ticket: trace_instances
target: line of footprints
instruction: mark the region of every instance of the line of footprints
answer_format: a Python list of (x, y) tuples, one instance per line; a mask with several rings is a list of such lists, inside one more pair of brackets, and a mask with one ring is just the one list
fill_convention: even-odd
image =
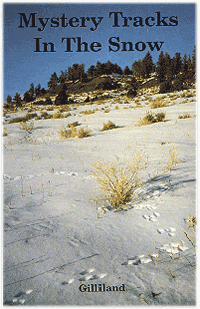
[[(157, 222), (158, 221), (158, 217), (160, 217), (160, 214), (158, 212), (154, 212), (150, 215), (143, 214), (145, 215), (141, 216), (147, 221)], [(168, 227), (170, 228), (162, 229), (157, 229), (157, 231), (159, 234), (168, 233), (169, 236), (174, 237), (175, 237), (176, 228), (172, 227)], [(140, 205), (135, 207), (135, 209), (141, 209), (146, 208), (148, 210), (154, 210), (158, 208), (156, 206), (146, 205), (142, 205), (142, 204)]]
[[(85, 270), (79, 273), (82, 276), (78, 279), (80, 282), (85, 281), (99, 279), (101, 279), (107, 276), (107, 273), (92, 274), (95, 272), (95, 268), (90, 268), (87, 270)], [(67, 281), (63, 281), (62, 284), (63, 285), (70, 284), (74, 282), (76, 280), (73, 278)]]
[(26, 301), (26, 295), (28, 295), (32, 293), (34, 291), (30, 289), (26, 290), (28, 291), (20, 291), (19, 293), (15, 294), (12, 300), (6, 300), (4, 303), (4, 305), (24, 305)]
[[(159, 253), (163, 253), (165, 252), (172, 256), (181, 252), (182, 251), (188, 250), (189, 248), (185, 246), (184, 242), (181, 239), (180, 242), (173, 242), (163, 245), (160, 246), (162, 247), (157, 247), (155, 248), (159, 251), (152, 254), (149, 253), (146, 257), (144, 254), (134, 256), (134, 257), (127, 258), (127, 261), (123, 262), (122, 265), (133, 265), (146, 264), (150, 262), (153, 262), (153, 258), (157, 259), (159, 257)], [(174, 237), (175, 237), (176, 228), (172, 227), (168, 227), (170, 228), (162, 229), (161, 228), (157, 229), (158, 234), (168, 233), (169, 236)], [(158, 217), (160, 217), (160, 213), (154, 212), (150, 215), (142, 215), (142, 216), (146, 221), (150, 221), (154, 222), (158, 221)], [(152, 206), (150, 205), (145, 205), (142, 204), (135, 206), (135, 209), (140, 209), (154, 210), (158, 208), (154, 205)]]
[(133, 265), (146, 264), (154, 261), (153, 258), (154, 258), (157, 260), (159, 256), (159, 253), (168, 253), (170, 257), (174, 256), (174, 255), (189, 249), (184, 243), (181, 239), (180, 242), (172, 242), (168, 244), (161, 245), (161, 247), (157, 247), (155, 248), (159, 251), (152, 254), (149, 253), (146, 257), (144, 254), (140, 255), (137, 255), (133, 257), (127, 258), (127, 261), (124, 262), (120, 265)]
[[(26, 291), (21, 291), (13, 296), (12, 300), (6, 300), (4, 303), (4, 305), (26, 305), (27, 297), (25, 296), (33, 292), (34, 291), (30, 289)], [(81, 282), (84, 281), (94, 280), (97, 279), (101, 279), (107, 276), (107, 273), (100, 273), (94, 274), (95, 270), (95, 268), (89, 268), (88, 270), (84, 270), (78, 274), (82, 276), (81, 277), (77, 279)], [(64, 285), (68, 285), (73, 283), (76, 279), (72, 278), (67, 281), (64, 281), (60, 284)]]

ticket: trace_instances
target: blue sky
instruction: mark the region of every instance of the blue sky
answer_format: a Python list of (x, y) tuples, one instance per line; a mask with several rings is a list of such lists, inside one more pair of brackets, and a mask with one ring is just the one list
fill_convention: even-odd
[[(4, 5), (3, 19), (4, 33), (4, 100), (9, 93), (12, 97), (17, 92), (22, 94), (30, 88), (32, 82), (36, 87), (39, 82), (45, 89), (52, 73), (56, 72), (59, 77), (61, 70), (66, 70), (75, 63), (79, 64), (84, 63), (86, 71), (92, 64), (95, 65), (97, 61), (104, 62), (110, 61), (119, 65), (122, 69), (127, 65), (131, 68), (132, 64), (135, 60), (142, 59), (149, 50), (155, 63), (161, 50), (169, 53), (172, 58), (176, 52), (180, 52), (182, 58), (185, 54), (192, 55), (195, 43), (195, 4), (189, 3), (163, 4), (140, 4), (132, 3), (118, 4), (110, 3), (106, 4), (64, 3), (57, 4), (51, 3), (36, 4), (25, 3), (27, 4), (8, 3)], [(61, 42), (62, 38), (68, 38), (71, 37), (81, 37), (81, 40), (88, 43), (97, 42), (101, 44), (101, 50), (97, 52), (77, 52), (77, 47), (76, 43), (72, 43), (72, 52), (65, 52), (66, 48), (66, 42)], [(35, 38), (41, 38), (41, 42), (50, 42), (54, 43), (55, 52), (35, 52), (36, 48), (36, 42)], [(20, 24), (20, 13), (25, 13), (28, 19), (31, 13), (36, 13), (36, 27), (30, 27), (31, 23), (26, 27), (23, 21), (23, 28), (19, 28)], [(114, 14), (109, 19), (109, 12), (122, 12), (123, 17), (131, 17), (132, 21), (128, 20), (129, 27), (123, 27), (124, 18), (119, 17), (119, 27), (113, 27), (114, 23)], [(160, 12), (161, 19), (168, 16), (165, 20), (169, 25), (169, 18), (173, 16), (177, 16), (178, 26), (161, 26), (157, 25), (158, 12)], [(119, 37), (120, 45), (120, 49), (116, 52), (108, 50), (110, 45), (108, 40), (112, 37)], [(164, 42), (159, 52), (150, 50), (146, 42)], [(122, 42), (132, 42), (134, 51), (122, 51)], [(146, 45), (145, 51), (137, 51), (134, 45), (138, 42), (144, 42)], [(133, 22), (134, 17), (140, 17), (144, 26), (134, 27)], [(95, 26), (92, 19), (93, 16), (98, 23), (99, 17), (103, 17), (96, 30), (92, 32), (91, 28)], [(61, 18), (64, 14), (67, 19), (65, 21), (69, 24), (65, 27), (62, 27)], [(85, 27), (81, 27), (81, 17), (88, 17), (91, 19), (85, 22)], [(144, 20), (148, 17), (154, 18), (149, 20), (149, 24), (156, 23), (151, 27), (146, 25)], [(50, 23), (53, 17), (58, 18), (53, 20), (59, 22), (59, 27), (50, 27), (57, 24)], [(42, 28), (41, 17), (43, 22), (48, 21), (43, 31), (39, 31), (38, 28)], [(74, 27), (70, 26), (69, 21), (72, 17), (77, 17), (70, 22)], [(116, 50), (115, 46), (111, 46), (112, 50)]]

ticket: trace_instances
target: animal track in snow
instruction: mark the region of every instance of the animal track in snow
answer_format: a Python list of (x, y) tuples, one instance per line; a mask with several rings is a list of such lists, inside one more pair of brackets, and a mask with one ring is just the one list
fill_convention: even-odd
[(143, 254), (141, 255), (135, 256), (131, 258), (127, 258), (129, 259), (125, 262), (121, 264), (124, 265), (133, 265), (146, 264), (153, 261), (152, 260), (152, 259), (148, 257), (144, 257), (146, 256)]
[(94, 268), (90, 268), (90, 269), (82, 271), (83, 272), (80, 272), (81, 275), (85, 275), (85, 274), (94, 272), (96, 270)]
[(74, 172), (71, 172), (67, 174), (72, 177), (74, 176), (78, 176), (78, 173)]
[(163, 234), (163, 233), (167, 232), (169, 236), (174, 237), (175, 237), (176, 228), (172, 227), (164, 229), (157, 229), (157, 231), (159, 234)]
[(156, 218), (160, 216), (160, 214), (155, 212), (151, 215), (143, 215), (143, 218), (147, 220), (147, 221), (151, 221), (155, 222), (158, 220)]
[[(6, 300), (4, 303), (4, 304), (15, 305), (21, 305), (19, 304), (23, 305), (25, 302), (26, 301), (25, 296), (33, 292), (33, 290), (29, 289), (28, 290), (24, 292), (25, 291), (18, 292), (20, 293), (15, 294), (13, 299), (9, 301)], [(22, 297), (23, 295), (23, 299)]]
[(70, 284), (74, 282), (76, 280), (73, 278), (68, 281), (64, 281), (63, 280), (62, 285)]
[(183, 241), (179, 242), (172, 242), (168, 244), (161, 245), (161, 247), (157, 247), (157, 249), (161, 252), (166, 252), (172, 254), (176, 254), (180, 252), (180, 251), (184, 251), (189, 249), (189, 248), (185, 246)]
[[(77, 279), (76, 280), (79, 280), (80, 282), (85, 281), (93, 280), (97, 279), (101, 279), (107, 276), (107, 273), (100, 273), (94, 274), (95, 270), (95, 268), (89, 268), (89, 269), (79, 272), (80, 273), (78, 274), (82, 276)], [(67, 281), (64, 281), (60, 284), (64, 285), (67, 285), (72, 284), (75, 280), (74, 278), (71, 278), (71, 279)]]
[(79, 281), (86, 281), (90, 280), (101, 279), (107, 276), (107, 273), (103, 273), (91, 275), (93, 274), (89, 273), (84, 276), (80, 278), (79, 277)]

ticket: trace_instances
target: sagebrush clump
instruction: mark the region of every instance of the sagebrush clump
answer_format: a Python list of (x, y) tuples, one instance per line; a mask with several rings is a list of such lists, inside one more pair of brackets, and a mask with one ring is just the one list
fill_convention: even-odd
[(63, 115), (61, 111), (59, 110), (55, 112), (52, 117), (54, 119), (58, 119), (63, 118)]
[(150, 125), (151, 124), (165, 121), (166, 113), (162, 111), (158, 112), (155, 114), (149, 111), (147, 113), (146, 111), (146, 116), (142, 119), (139, 120), (136, 124), (136, 126)]
[(104, 123), (103, 126), (102, 131), (110, 130), (114, 129), (119, 128), (119, 127), (115, 125), (112, 121), (108, 121), (108, 123)]
[(197, 221), (196, 216), (194, 215), (192, 216), (191, 214), (190, 216), (187, 220), (189, 229), (190, 228), (194, 228), (193, 229), (196, 227)]
[(20, 123), (20, 130), (25, 130), (29, 132), (31, 132), (32, 131), (34, 126), (34, 122), (33, 121), (29, 122), (23, 121)]
[(178, 118), (180, 119), (184, 119), (191, 118), (191, 115), (188, 113), (184, 113), (183, 115), (179, 115)]
[(139, 178), (139, 171), (147, 166), (147, 162), (148, 160), (147, 156), (142, 153), (134, 153), (132, 159), (120, 162), (118, 158), (113, 162), (107, 161), (97, 161), (93, 166), (92, 174), (95, 176), (99, 184), (105, 195), (104, 197), (112, 208), (119, 209), (125, 208), (127, 203), (130, 202), (134, 193), (134, 190), (140, 186), (141, 182)]
[(170, 172), (174, 169), (178, 162), (179, 157), (178, 155), (178, 151), (176, 147), (174, 145), (169, 151), (169, 158), (167, 164), (167, 166), (165, 170)]
[(83, 128), (80, 128), (79, 130), (73, 125), (72, 124), (69, 128), (69, 129), (62, 128), (60, 131), (61, 138), (67, 139), (71, 138), (75, 138), (76, 137), (81, 138), (90, 137), (91, 135), (91, 131)]
[(151, 101), (149, 105), (151, 109), (152, 107), (152, 109), (166, 107), (168, 103), (166, 102), (168, 101), (164, 101), (163, 98), (159, 97), (157, 97), (157, 98)]

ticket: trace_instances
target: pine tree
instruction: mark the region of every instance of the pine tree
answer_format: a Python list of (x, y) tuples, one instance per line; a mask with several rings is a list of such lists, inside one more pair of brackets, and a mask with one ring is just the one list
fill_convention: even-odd
[(26, 91), (24, 94), (23, 101), (27, 103), (32, 101), (32, 99), (31, 99), (29, 91)]
[(164, 56), (165, 70), (165, 76), (167, 81), (171, 81), (172, 79), (173, 73), (172, 60), (169, 54), (166, 52)]
[(106, 62), (108, 63), (104, 63), (103, 66), (103, 74), (111, 75), (113, 73), (114, 69), (114, 64), (109, 61)]
[(54, 94), (55, 94), (56, 90), (56, 87), (59, 81), (58, 77), (57, 76), (56, 72), (55, 72), (51, 75), (50, 79), (48, 83), (48, 87), (51, 93)]
[(113, 73), (115, 73), (121, 75), (122, 75), (123, 72), (122, 71), (121, 67), (119, 66), (115, 63), (113, 66)]
[(132, 75), (132, 71), (130, 70), (128, 66), (126, 66), (123, 71), (123, 75)]
[(61, 74), (59, 78), (59, 83), (61, 84), (66, 82), (68, 78), (68, 73), (65, 69), (64, 73), (62, 70), (61, 73)]
[(159, 83), (160, 83), (164, 82), (166, 77), (165, 76), (165, 58), (162, 50), (160, 54), (159, 53), (159, 58), (158, 58), (156, 70), (157, 76)]
[(98, 77), (102, 75), (103, 73), (103, 67), (101, 63), (102, 62), (97, 61), (95, 73), (95, 77)]
[(132, 65), (131, 70), (132, 72), (135, 76), (136, 77), (139, 79), (142, 78), (142, 62), (139, 58), (139, 60), (134, 62)]
[(84, 64), (80, 64), (78, 67), (78, 77), (81, 82), (81, 83), (85, 82), (87, 75), (86, 77), (85, 70), (85, 65)]
[(95, 77), (95, 73), (96, 69), (94, 65), (91, 65), (87, 71), (87, 76), (90, 77), (94, 78)]
[(69, 103), (68, 100), (68, 96), (65, 91), (66, 89), (66, 84), (62, 83), (61, 86), (61, 90), (56, 98), (55, 103), (55, 105), (63, 105)]
[(185, 54), (182, 61), (181, 71), (184, 77), (187, 75), (188, 71), (188, 59), (186, 54)]
[(180, 73), (182, 64), (181, 55), (180, 57), (181, 53), (176, 53), (174, 57), (173, 58), (173, 76), (175, 77)]
[(194, 46), (194, 48), (192, 58), (192, 63), (190, 64), (192, 64), (191, 68), (192, 70), (192, 74), (195, 75), (196, 73), (196, 46)]
[(145, 78), (149, 78), (151, 73), (154, 72), (154, 66), (151, 54), (149, 53), (151, 52), (147, 52), (147, 53), (143, 59), (142, 62), (142, 76)]
[(36, 86), (35, 89), (35, 95), (36, 97), (40, 96), (41, 86), (38, 82), (37, 88)]
[(8, 94), (6, 100), (6, 102), (10, 107), (12, 103), (12, 97)]
[(14, 102), (16, 106), (21, 106), (21, 97), (19, 93), (16, 93), (14, 97)]
[(30, 85), (29, 93), (31, 102), (32, 101), (34, 100), (35, 89), (34, 91), (34, 85), (32, 82)]

